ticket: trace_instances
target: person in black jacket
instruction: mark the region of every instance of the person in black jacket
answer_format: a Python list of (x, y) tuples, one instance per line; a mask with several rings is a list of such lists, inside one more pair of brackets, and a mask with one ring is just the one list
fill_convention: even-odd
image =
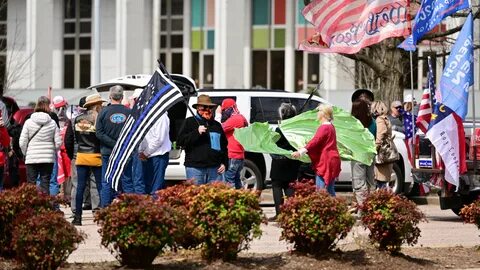
[[(102, 185), (100, 197), (101, 205), (102, 208), (110, 205), (113, 200), (113, 195), (115, 191), (112, 189), (111, 184), (106, 181), (105, 176), (108, 165), (108, 161), (112, 151), (118, 139), (126, 120), (130, 114), (131, 110), (125, 106), (121, 104), (124, 95), (122, 86), (117, 85), (110, 88), (110, 92), (109, 97), (111, 101), (110, 105), (102, 109), (98, 116), (96, 124), (96, 136), (100, 142), (102, 158)], [(120, 178), (123, 192), (128, 193), (134, 193), (132, 177), (132, 164), (130, 160), (127, 164)]]
[(186, 119), (183, 126), (180, 130), (177, 140), (177, 144), (183, 148), (186, 154), (185, 159), (186, 175), (188, 180), (193, 180), (197, 185), (223, 180), (223, 173), (225, 172), (228, 160), (227, 140), (220, 123), (214, 120), (214, 113), (215, 109), (218, 105), (213, 103), (208, 95), (199, 95), (196, 103), (192, 107), (197, 110), (197, 114)]
[[(271, 221), (275, 221), (277, 216), (280, 212), (280, 207), (284, 201), (284, 196), (291, 197), (294, 192), (290, 185), (293, 181), (297, 180), (298, 173), (301, 162), (297, 160), (290, 159), (281, 155), (272, 155), (271, 171), (270, 175), (272, 182), (272, 189), (276, 215), (268, 220)], [(282, 103), (279, 108), (278, 112), (281, 120), (285, 120), (294, 117), (297, 113), (295, 106), (289, 103)], [(280, 139), (276, 143), (278, 147), (288, 150), (297, 151), (287, 140), (279, 128), (277, 127), (275, 131), (281, 135)]]

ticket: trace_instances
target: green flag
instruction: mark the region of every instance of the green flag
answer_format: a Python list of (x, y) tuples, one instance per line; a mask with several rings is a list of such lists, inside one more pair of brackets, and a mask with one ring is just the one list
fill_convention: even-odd
[[(337, 145), (340, 155), (343, 160), (355, 160), (368, 165), (371, 164), (376, 153), (373, 135), (355, 118), (341, 109), (334, 106), (334, 118), (333, 123), (336, 129), (337, 141)], [(291, 151), (286, 150), (278, 147), (275, 143), (281, 136), (266, 123), (255, 123), (245, 128), (235, 130), (234, 136), (242, 145), (246, 151), (263, 153), (284, 155), (290, 157)], [(287, 120), (283, 120), (279, 126), (280, 129), (291, 145), (297, 149), (305, 146), (313, 137), (320, 124), (317, 118), (317, 110), (314, 110), (305, 112)], [(304, 156), (301, 161), (309, 162), (308, 156)]]

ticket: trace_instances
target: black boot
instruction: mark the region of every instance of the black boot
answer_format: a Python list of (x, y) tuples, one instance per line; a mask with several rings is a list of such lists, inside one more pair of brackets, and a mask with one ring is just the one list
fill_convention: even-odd
[(75, 215), (73, 220), (72, 223), (74, 225), (78, 226), (82, 226), (82, 220), (81, 216), (77, 215)]

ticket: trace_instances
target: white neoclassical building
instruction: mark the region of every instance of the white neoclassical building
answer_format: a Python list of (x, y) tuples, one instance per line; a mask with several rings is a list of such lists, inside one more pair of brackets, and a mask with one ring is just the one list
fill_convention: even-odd
[[(24, 104), (44, 93), (48, 86), (52, 86), (55, 93), (62, 93), (73, 102), (86, 92), (85, 88), (96, 83), (129, 74), (152, 73), (159, 58), (171, 73), (182, 73), (190, 76), (196, 81), (199, 88), (243, 88), (262, 87), (270, 89), (284, 89), (288, 91), (299, 91), (314, 87), (322, 80), (320, 93), (329, 100), (346, 108), (350, 106), (348, 97), (355, 87), (355, 63), (335, 54), (311, 54), (296, 50), (297, 44), (313, 33), (313, 28), (306, 22), (301, 14), (304, 4), (304, 0), (0, 0), (0, 76), (5, 73), (6, 95), (14, 95)], [(416, 97), (420, 98), (422, 85), (426, 80), (426, 63), (418, 60), (415, 64), (414, 88)], [(438, 60), (436, 66), (437, 78), (441, 75), (443, 60)], [(477, 53), (475, 89), (478, 89), (479, 67)], [(428, 47), (418, 50), (418, 56), (432, 49)]]

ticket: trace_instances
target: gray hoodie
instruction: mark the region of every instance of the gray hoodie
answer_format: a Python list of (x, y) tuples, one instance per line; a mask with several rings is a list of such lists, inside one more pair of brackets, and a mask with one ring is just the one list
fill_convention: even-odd
[[(62, 143), (58, 127), (48, 114), (43, 112), (36, 112), (31, 115), (30, 119), (27, 120), (24, 125), (20, 136), (19, 143), (22, 152), (25, 156), (25, 164), (50, 163), (54, 163), (56, 157), (56, 153), (59, 149)], [(33, 135), (37, 132), (37, 135)]]

